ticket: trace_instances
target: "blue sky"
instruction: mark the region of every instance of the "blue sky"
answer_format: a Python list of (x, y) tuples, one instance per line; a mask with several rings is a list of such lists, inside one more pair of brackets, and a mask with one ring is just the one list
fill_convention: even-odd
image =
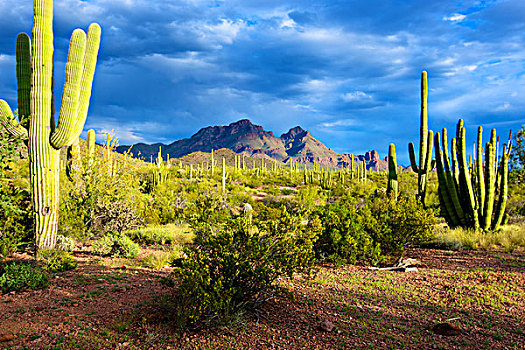
[[(61, 93), (69, 38), (74, 27), (86, 28), (94, 20), (103, 28), (102, 45), (86, 129), (93, 128), (98, 132), (114, 131), (122, 144), (141, 142), (169, 142), (190, 136), (204, 126), (224, 124), (247, 118), (278, 135), (299, 124), (337, 152), (361, 153), (374, 148), (384, 157), (390, 142), (396, 143), (399, 161), (407, 163), (407, 142), (419, 139), (419, 79), (422, 70), (428, 70), (430, 128), (437, 131), (446, 126), (451, 131), (459, 117), (463, 117), (468, 128), (468, 141), (474, 143), (476, 126), (481, 125), (486, 129), (495, 128), (505, 140), (510, 128), (517, 130), (525, 120), (525, 0), (492, 1), (242, 0), (55, 0), (55, 55), (58, 97)], [(0, 96), (16, 107), (15, 63), (14, 54), (16, 34), (21, 31), (30, 32), (32, 24), (32, 0), (0, 0)]]

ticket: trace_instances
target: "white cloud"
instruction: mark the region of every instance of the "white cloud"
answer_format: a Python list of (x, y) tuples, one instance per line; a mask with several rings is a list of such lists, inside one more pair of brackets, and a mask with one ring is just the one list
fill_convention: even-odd
[(351, 92), (344, 94), (343, 93), (342, 99), (346, 102), (368, 101), (369, 101), (373, 99), (373, 97), (372, 96), (361, 91), (354, 91), (356, 92)]
[(467, 16), (462, 14), (456, 13), (455, 14), (451, 14), (453, 15), (443, 17), (444, 22), (445, 21), (456, 22), (462, 22)]

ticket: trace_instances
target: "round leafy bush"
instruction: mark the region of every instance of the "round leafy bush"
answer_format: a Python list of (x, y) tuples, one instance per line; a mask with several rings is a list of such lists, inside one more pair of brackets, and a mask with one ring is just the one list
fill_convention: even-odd
[(137, 243), (133, 242), (130, 238), (123, 234), (118, 234), (110, 232), (95, 242), (92, 246), (92, 250), (94, 254), (102, 256), (113, 256), (118, 257), (133, 258), (137, 256), (140, 252), (140, 247)]
[(51, 272), (59, 272), (68, 271), (74, 269), (78, 266), (78, 262), (72, 258), (72, 256), (67, 252), (62, 250), (52, 249), (45, 249), (38, 252), (39, 259), (43, 264), (44, 269)]
[(17, 291), (31, 289), (41, 289), (46, 288), (49, 284), (49, 278), (40, 268), (32, 264), (17, 262), (11, 262), (0, 266), (0, 289), (5, 293), (13, 291)]
[(194, 325), (200, 321), (207, 323), (227, 323), (235, 319), (243, 311), (253, 306), (257, 300), (262, 301), (271, 291), (274, 283), (279, 277), (286, 276), (291, 277), (296, 272), (308, 274), (314, 261), (313, 245), (320, 227), (303, 225), (300, 215), (290, 215), (284, 207), (282, 211), (272, 211), (272, 220), (254, 220), (253, 226), (248, 218), (242, 216), (230, 219), (226, 222), (213, 225), (202, 223), (195, 227), (196, 235), (193, 245), (185, 247), (184, 252), (186, 256), (176, 262), (175, 276), (180, 276), (176, 313), (178, 325), (183, 327)]
[(129, 258), (135, 258), (140, 252), (140, 247), (137, 243), (133, 242), (130, 238), (124, 235), (119, 235), (114, 237), (114, 241), (112, 253), (113, 256)]
[(112, 251), (114, 239), (109, 235), (105, 235), (93, 243), (92, 247), (92, 251), (95, 255), (104, 256), (109, 256)]
[(75, 239), (71, 237), (67, 237), (59, 234), (57, 237), (56, 249), (61, 250), (67, 252), (72, 252), (75, 248), (76, 244)]

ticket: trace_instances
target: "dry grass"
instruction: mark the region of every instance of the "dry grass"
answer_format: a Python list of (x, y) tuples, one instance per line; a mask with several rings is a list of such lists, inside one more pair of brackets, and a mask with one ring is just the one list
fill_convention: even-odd
[(503, 248), (506, 252), (511, 252), (515, 250), (521, 250), (525, 249), (525, 223), (504, 226), (501, 230), (494, 232), (484, 232), (464, 229), (460, 228), (450, 229), (439, 229), (434, 240), (435, 245), (455, 250), (464, 249), (483, 249), (483, 250)]

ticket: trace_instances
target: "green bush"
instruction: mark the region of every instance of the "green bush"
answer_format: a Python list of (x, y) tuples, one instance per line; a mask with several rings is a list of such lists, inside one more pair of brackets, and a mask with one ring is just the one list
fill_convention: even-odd
[(202, 223), (196, 227), (195, 244), (184, 248), (186, 257), (177, 261), (175, 275), (181, 277), (178, 291), (177, 322), (180, 327), (195, 325), (200, 321), (210, 324), (225, 324), (237, 319), (238, 315), (251, 306), (257, 299), (264, 300), (266, 295), (270, 292), (276, 279), (282, 276), (292, 277), (295, 272), (308, 273), (314, 261), (313, 245), (320, 227), (302, 225), (300, 217), (291, 215), (284, 209), (274, 214), (273, 220), (257, 221), (251, 226), (248, 218), (238, 217), (217, 225)]
[(0, 289), (5, 293), (30, 289), (41, 289), (46, 288), (49, 284), (49, 277), (38, 267), (28, 263), (12, 262), (0, 266)]
[(38, 252), (38, 257), (42, 264), (44, 269), (50, 272), (61, 272), (68, 271), (74, 269), (78, 266), (78, 262), (67, 252), (62, 250), (52, 249), (45, 249)]
[(56, 249), (61, 250), (67, 252), (71, 252), (75, 249), (76, 243), (75, 239), (71, 237), (67, 237), (62, 235), (57, 235), (57, 240)]
[(111, 255), (112, 250), (114, 242), (114, 241), (113, 237), (109, 235), (105, 235), (94, 242), (92, 246), (92, 252), (96, 255), (103, 256), (107, 256)]
[(334, 203), (328, 204), (318, 209), (318, 216), (321, 222), (322, 232), (316, 244), (316, 253), (319, 259), (331, 261), (338, 265), (346, 263), (355, 263), (359, 261), (376, 265), (383, 260), (379, 243), (375, 241), (366, 229), (366, 224), (371, 218), (361, 211), (357, 210), (357, 202), (351, 198), (345, 198)]
[(397, 259), (406, 247), (420, 245), (431, 242), (434, 237), (434, 233), (433, 229), (436, 222), (433, 210), (423, 208), (422, 204), (413, 197), (401, 197), (397, 199), (391, 197), (387, 198), (378, 198), (372, 201), (365, 209), (365, 216), (371, 218), (366, 221), (366, 228), (375, 242), (379, 243), (382, 254), (388, 256), (390, 261)]
[(115, 237), (112, 251), (112, 255), (117, 257), (134, 258), (140, 253), (140, 246), (125, 235), (119, 235)]
[(344, 197), (339, 200), (318, 209), (318, 216), (322, 223), (323, 231), (316, 245), (316, 252), (318, 257), (338, 264), (360, 262), (370, 264), (389, 263), (398, 258), (407, 246), (424, 244), (430, 242), (433, 237), (433, 227), (435, 223), (435, 218), (432, 210), (423, 208), (421, 204), (414, 199), (403, 197), (397, 200), (393, 198), (369, 198), (367, 202), (358, 202), (350, 197)]
[(139, 245), (131, 240), (130, 238), (123, 234), (119, 234), (108, 232), (107, 234), (99, 239), (93, 243), (92, 248), (92, 252), (97, 255), (104, 256), (109, 256), (130, 258), (134, 258), (140, 253), (140, 249)]
[(151, 226), (126, 232), (126, 235), (131, 238), (135, 242), (141, 244), (147, 244), (149, 245), (158, 244), (162, 245), (167, 244), (182, 244), (191, 242), (193, 235), (187, 224), (186, 225), (167, 224), (169, 225), (157, 226)]

